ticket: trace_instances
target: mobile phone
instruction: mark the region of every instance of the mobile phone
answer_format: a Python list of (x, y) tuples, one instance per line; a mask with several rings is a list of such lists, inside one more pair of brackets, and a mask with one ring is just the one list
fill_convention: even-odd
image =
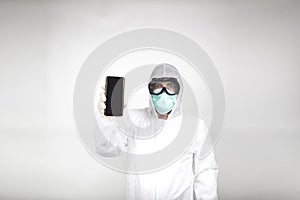
[(107, 76), (106, 79), (106, 88), (105, 92), (106, 96), (106, 100), (105, 105), (106, 103), (106, 108), (104, 111), (104, 115), (109, 116), (121, 116), (123, 115), (124, 95), (124, 87), (125, 81), (124, 77), (111, 76)]

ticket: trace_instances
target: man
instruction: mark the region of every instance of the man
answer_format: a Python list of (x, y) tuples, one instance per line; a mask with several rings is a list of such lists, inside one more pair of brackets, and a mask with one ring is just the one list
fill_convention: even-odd
[[(96, 136), (96, 148), (98, 153), (103, 156), (118, 156), (121, 150), (136, 153), (149, 153), (158, 151), (167, 146), (174, 138), (180, 127), (182, 117), (180, 104), (183, 91), (183, 86), (180, 74), (174, 66), (164, 63), (156, 66), (151, 75), (148, 86), (150, 107), (144, 109), (132, 110), (131, 117), (137, 126), (146, 127), (152, 127), (148, 130), (154, 130), (153, 126), (163, 122), (163, 129), (156, 135), (154, 135), (149, 139), (138, 140), (121, 133), (113, 122), (107, 117), (103, 115), (105, 107), (105, 96), (102, 95), (99, 105), (99, 110), (102, 116), (100, 120), (106, 135), (106, 141), (101, 140)], [(148, 200), (191, 200), (195, 199), (200, 200), (217, 200), (217, 185), (218, 167), (214, 157), (214, 151), (204, 158), (200, 158), (201, 145), (207, 133), (207, 127), (202, 119), (199, 119), (199, 125), (196, 140), (190, 148), (174, 163), (170, 166), (154, 173), (137, 175), (133, 174), (129, 174), (127, 178), (128, 182), (127, 199)], [(138, 132), (137, 135), (145, 133)]]

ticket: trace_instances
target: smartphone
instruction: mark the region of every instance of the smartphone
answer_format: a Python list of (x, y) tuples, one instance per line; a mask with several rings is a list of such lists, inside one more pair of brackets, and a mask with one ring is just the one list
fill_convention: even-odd
[(108, 76), (106, 78), (106, 88), (105, 92), (106, 96), (106, 100), (105, 105), (106, 103), (106, 108), (104, 111), (104, 115), (109, 116), (121, 116), (123, 115), (124, 95), (124, 87), (125, 81), (124, 77)]

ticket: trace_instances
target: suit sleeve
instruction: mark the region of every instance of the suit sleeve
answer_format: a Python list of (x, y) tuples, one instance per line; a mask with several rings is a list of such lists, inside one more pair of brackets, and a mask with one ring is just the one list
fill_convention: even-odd
[[(206, 157), (200, 157), (200, 149), (199, 149), (195, 151), (194, 156), (194, 167), (193, 165), (195, 177), (194, 178), (194, 194), (196, 199), (199, 200), (218, 200), (217, 187), (218, 172), (219, 172), (217, 163), (216, 162), (214, 153), (213, 149)], [(207, 133), (207, 126), (204, 125), (202, 128), (202, 133)]]
[[(128, 144), (128, 138), (125, 134), (120, 131), (113, 120), (103, 119), (98, 118), (100, 119), (97, 119), (99, 123), (94, 126), (96, 127), (95, 128), (94, 135), (95, 141), (94, 139), (95, 147), (96, 151), (99, 155), (107, 157), (113, 157), (120, 156), (121, 151), (126, 151)], [(100, 127), (99, 128), (98, 124), (100, 125)]]

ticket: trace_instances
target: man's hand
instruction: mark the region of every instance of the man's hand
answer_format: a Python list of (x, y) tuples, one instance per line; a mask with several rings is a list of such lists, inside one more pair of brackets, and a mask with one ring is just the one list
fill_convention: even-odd
[(104, 115), (104, 112), (106, 108), (105, 102), (106, 100), (105, 89), (106, 91), (106, 86), (104, 83), (104, 86), (101, 86), (100, 94), (100, 98), (98, 104), (98, 109), (100, 113), (101, 117), (106, 118), (104, 119), (108, 119), (110, 120), (114, 118), (112, 116), (108, 116)]

